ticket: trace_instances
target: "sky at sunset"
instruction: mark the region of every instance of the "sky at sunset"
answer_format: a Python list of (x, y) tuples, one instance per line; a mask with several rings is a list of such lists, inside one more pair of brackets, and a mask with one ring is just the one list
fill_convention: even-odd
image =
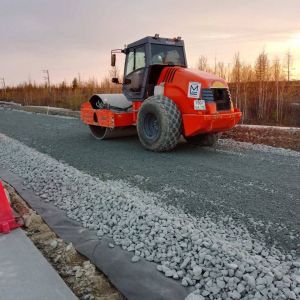
[(269, 53), (271, 59), (278, 57), (283, 59), (288, 49), (293, 57), (293, 79), (300, 79), (300, 0), (228, 0), (224, 1), (218, 0), (172, 0), (149, 1), (139, 0), (84, 0), (0, 0), (0, 78), (4, 77), (8, 85), (30, 80), (39, 83), (43, 81), (41, 69), (49, 69), (51, 82), (55, 83), (65, 80), (69, 83), (79, 72), (82, 80), (92, 78), (101, 79), (106, 75), (110, 67), (110, 49), (121, 47), (145, 36), (157, 33), (164, 37), (182, 36), (185, 41), (189, 67), (195, 67), (200, 55), (205, 55), (212, 65), (215, 59), (230, 64), (235, 53), (239, 52), (243, 61), (252, 63), (262, 49)]

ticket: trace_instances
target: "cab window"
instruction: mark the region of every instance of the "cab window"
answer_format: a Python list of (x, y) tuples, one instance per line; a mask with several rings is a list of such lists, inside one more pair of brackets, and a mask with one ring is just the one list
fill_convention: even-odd
[(185, 60), (184, 56), (183, 47), (180, 46), (170, 45), (152, 44), (151, 47), (152, 56), (151, 60), (151, 64), (172, 65), (185, 66)]
[(143, 68), (146, 66), (145, 53), (145, 49), (143, 46), (135, 49), (130, 50), (127, 57), (126, 75), (127, 75), (138, 69)]
[(134, 71), (134, 51), (130, 51), (128, 55), (127, 62), (126, 75), (127, 75)]

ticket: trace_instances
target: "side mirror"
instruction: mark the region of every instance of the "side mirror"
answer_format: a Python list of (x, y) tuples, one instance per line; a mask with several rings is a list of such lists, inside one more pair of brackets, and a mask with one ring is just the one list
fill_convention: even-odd
[(112, 78), (112, 83), (119, 84), (119, 81), (117, 77), (113, 77), (115, 78)]
[(116, 55), (117, 54), (113, 53), (111, 55), (111, 65), (113, 68), (116, 64)]
[(131, 79), (125, 78), (124, 83), (122, 83), (126, 85), (131, 84)]

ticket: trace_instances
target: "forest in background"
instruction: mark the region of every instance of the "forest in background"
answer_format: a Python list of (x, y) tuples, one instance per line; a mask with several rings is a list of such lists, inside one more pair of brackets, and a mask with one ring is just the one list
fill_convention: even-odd
[[(292, 80), (294, 71), (292, 55), (288, 51), (282, 60), (277, 58), (271, 60), (266, 52), (262, 51), (257, 57), (256, 61), (252, 64), (244, 63), (238, 53), (234, 56), (232, 63), (227, 65), (222, 62), (216, 62), (212, 65), (209, 64), (207, 58), (202, 55), (199, 59), (197, 69), (213, 73), (227, 80), (229, 84), (233, 102), (243, 113), (242, 123), (293, 126), (300, 126), (300, 80)], [(112, 83), (110, 79), (118, 74), (117, 70), (111, 70), (108, 75), (100, 82), (94, 79), (86, 81), (82, 81), (76, 76), (70, 84), (64, 81), (59, 84), (51, 84), (50, 77), (48, 71), (44, 85), (30, 82), (25, 82), (16, 86), (5, 86), (5, 82), (2, 78), (2, 86), (0, 90), (0, 99), (2, 100), (18, 102), (24, 105), (38, 105), (68, 108), (75, 110), (80, 109), (80, 104), (88, 99), (93, 93), (116, 93), (121, 92), (121, 86)]]

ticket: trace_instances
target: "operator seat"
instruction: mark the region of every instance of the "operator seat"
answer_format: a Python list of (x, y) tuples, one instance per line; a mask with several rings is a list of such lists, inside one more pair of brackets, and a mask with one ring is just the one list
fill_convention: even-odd
[(142, 88), (142, 82), (144, 71), (144, 69), (140, 69), (132, 73), (131, 79), (130, 90), (130, 91), (135, 92), (140, 92)]
[(179, 65), (181, 64), (180, 60), (180, 56), (178, 52), (179, 51), (173, 50), (169, 51), (168, 51), (166, 56), (165, 59), (164, 63), (166, 64)]
[(152, 58), (152, 64), (163, 64), (163, 60), (161, 55), (157, 54), (158, 55), (154, 55)]

